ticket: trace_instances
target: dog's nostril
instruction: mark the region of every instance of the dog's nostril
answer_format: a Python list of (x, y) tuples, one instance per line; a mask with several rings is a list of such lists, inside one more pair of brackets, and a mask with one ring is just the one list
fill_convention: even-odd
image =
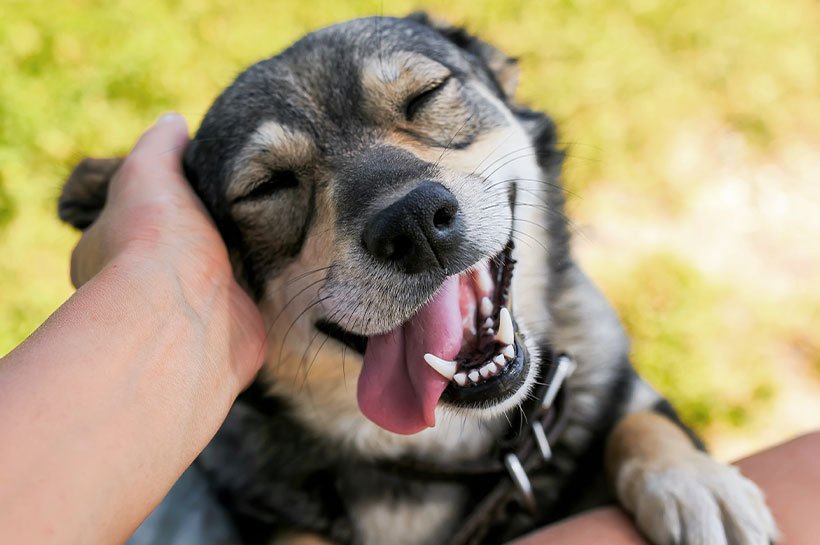
[(386, 254), (386, 258), (390, 260), (397, 261), (402, 259), (409, 254), (413, 246), (413, 242), (408, 236), (398, 235), (388, 245)]
[(450, 205), (439, 208), (435, 213), (433, 219), (434, 226), (438, 229), (441, 230), (451, 226), (455, 217), (457, 211), (455, 206), (448, 206)]
[(362, 242), (367, 252), (380, 261), (394, 265), (407, 274), (412, 274), (439, 268), (448, 269), (458, 256), (463, 233), (463, 226), (460, 218), (458, 201), (443, 185), (431, 181), (423, 181), (416, 188), (367, 219), (362, 235)]

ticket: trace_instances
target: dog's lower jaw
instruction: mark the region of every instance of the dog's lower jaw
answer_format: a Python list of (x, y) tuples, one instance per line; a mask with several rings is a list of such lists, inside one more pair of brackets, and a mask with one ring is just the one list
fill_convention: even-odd
[[(356, 386), (361, 360), (355, 361), (348, 349), (346, 367), (346, 381), (339, 380), (335, 385), (310, 380), (303, 385), (277, 380), (268, 381), (270, 393), (287, 401), (291, 408), (291, 413), (297, 421), (318, 436), (339, 446), (345, 452), (369, 459), (395, 459), (410, 456), (422, 459), (446, 457), (450, 460), (466, 460), (473, 459), (488, 451), (507, 423), (503, 415), (481, 419), (458, 414), (445, 407), (439, 406), (436, 410), (436, 426), (412, 435), (399, 435), (383, 429), (366, 418), (360, 411), (356, 397)], [(338, 349), (339, 357), (337, 361), (341, 361), (342, 349)], [(263, 368), (263, 380), (266, 373)]]
[[(528, 332), (524, 321), (517, 324), (529, 356), (527, 375), (522, 386), (512, 395), (500, 403), (487, 407), (465, 408), (442, 403), (436, 408), (436, 425), (413, 435), (398, 435), (381, 428), (366, 418), (360, 411), (356, 398), (356, 387), (362, 359), (335, 341), (328, 341), (321, 364), (318, 359), (310, 376), (304, 381), (277, 380), (276, 364), (268, 363), (263, 367), (262, 379), (269, 384), (269, 393), (286, 400), (292, 408), (291, 414), (303, 425), (321, 437), (340, 445), (345, 451), (367, 458), (393, 459), (407, 457), (440, 459), (444, 457), (451, 461), (475, 459), (488, 453), (509, 424), (506, 416), (524, 402), (538, 380), (542, 360), (538, 344)], [(326, 364), (339, 376), (323, 375), (323, 369), (317, 367)], [(272, 348), (266, 361), (277, 362), (278, 352)], [(343, 377), (341, 363), (343, 356), (346, 360)]]
[(531, 393), (541, 374), (542, 358), (539, 347), (533, 338), (526, 333), (526, 326), (521, 322), (517, 322), (520, 340), (525, 346), (527, 360), (524, 364), (526, 374), (520, 387), (511, 395), (499, 403), (489, 404), (484, 406), (472, 407), (459, 406), (449, 403), (441, 403), (437, 411), (437, 423), (439, 415), (456, 418), (467, 418), (482, 422), (491, 422), (496, 419), (503, 418), (507, 415), (521, 406)]

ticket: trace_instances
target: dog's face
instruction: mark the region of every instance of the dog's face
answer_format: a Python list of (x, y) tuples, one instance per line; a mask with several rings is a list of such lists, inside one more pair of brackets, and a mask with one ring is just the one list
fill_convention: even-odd
[(436, 411), (454, 411), (478, 418), (495, 416), (521, 403), (536, 379), (539, 361), (534, 342), (525, 335), (525, 314), (533, 319), (544, 312), (539, 301), (511, 301), (515, 286), (546, 267), (543, 232), (536, 240), (528, 223), (537, 223), (543, 177), (525, 121), (508, 106), (515, 79), (514, 64), (492, 48), (458, 31), (436, 29), (419, 16), (406, 19), (378, 18), (356, 20), (312, 33), (278, 56), (252, 66), (214, 103), (186, 154), (186, 171), (220, 226), (235, 259), (239, 275), (257, 297), (270, 329), (266, 374), (276, 391), (294, 400), (308, 396), (314, 404), (336, 399), (358, 375), (358, 405), (368, 418), (390, 431), (409, 435), (434, 424)]

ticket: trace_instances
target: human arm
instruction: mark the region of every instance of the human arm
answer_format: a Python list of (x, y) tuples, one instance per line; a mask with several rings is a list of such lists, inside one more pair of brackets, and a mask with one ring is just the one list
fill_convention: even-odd
[(143, 136), (110, 184), (109, 201), (99, 219), (84, 235), (72, 258), (72, 279), (80, 288), (35, 333), (0, 362), (0, 543), (115, 543), (124, 541), (164, 495), (217, 430), (237, 394), (256, 374), (264, 351), (264, 328), (256, 307), (234, 281), (226, 251), (211, 220), (181, 174), (180, 154), (188, 140), (184, 122), (176, 115), (158, 123)]
[[(781, 542), (791, 545), (814, 545), (820, 532), (820, 520), (816, 515), (816, 508), (820, 501), (820, 432), (815, 432), (758, 453), (741, 460), (736, 464), (744, 474), (758, 485), (765, 495), (782, 535)], [(589, 511), (535, 532), (509, 545), (597, 545), (603, 543), (610, 545), (644, 545), (648, 543), (640, 535), (630, 517), (618, 508), (608, 507)]]

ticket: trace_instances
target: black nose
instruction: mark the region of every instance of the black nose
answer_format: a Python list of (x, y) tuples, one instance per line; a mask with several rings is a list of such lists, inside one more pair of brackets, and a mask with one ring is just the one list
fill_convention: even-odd
[(440, 267), (446, 270), (452, 267), (463, 237), (463, 227), (456, 197), (439, 183), (425, 181), (402, 198), (376, 213), (366, 224), (363, 234), (363, 243), (369, 253), (382, 262), (394, 264), (405, 273), (412, 274), (430, 270)]

